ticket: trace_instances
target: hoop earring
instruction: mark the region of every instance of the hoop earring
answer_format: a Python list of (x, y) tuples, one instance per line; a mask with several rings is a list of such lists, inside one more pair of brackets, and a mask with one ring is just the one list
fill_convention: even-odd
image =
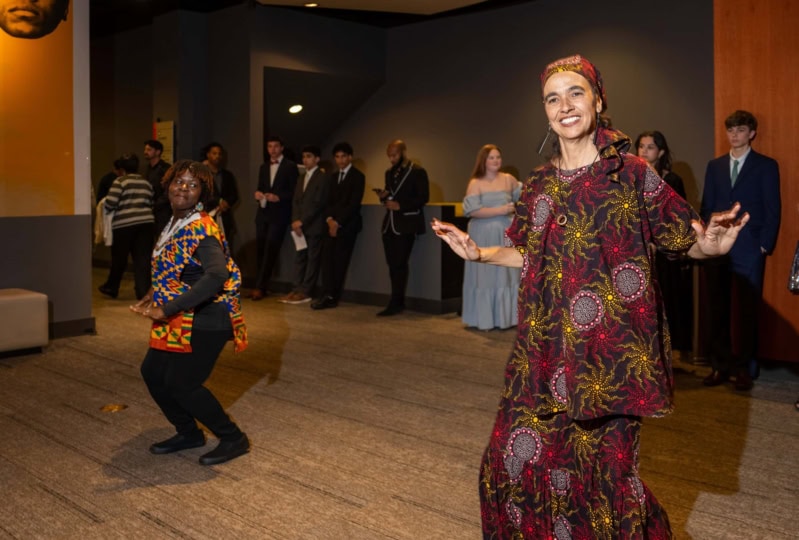
[(598, 136), (598, 132), (600, 125), (600, 113), (598, 112), (596, 113), (595, 122), (595, 130), (593, 140), (593, 144), (596, 145)]
[(552, 129), (550, 124), (547, 125), (547, 130), (545, 138), (543, 140), (540, 145), (538, 149), (538, 154), (541, 155), (544, 148), (549, 137)]

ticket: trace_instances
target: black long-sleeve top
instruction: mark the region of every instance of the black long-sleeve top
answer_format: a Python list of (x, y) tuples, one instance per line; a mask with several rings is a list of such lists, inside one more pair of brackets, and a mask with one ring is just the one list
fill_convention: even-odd
[(232, 328), (229, 313), (225, 305), (221, 303), (213, 303), (213, 297), (220, 292), (229, 275), (227, 268), (226, 258), (221, 245), (216, 238), (209, 236), (200, 241), (194, 255), (201, 265), (187, 265), (180, 277), (182, 282), (190, 286), (190, 289), (162, 307), (165, 315), (171, 317), (182, 311), (194, 310), (193, 330), (224, 330)]

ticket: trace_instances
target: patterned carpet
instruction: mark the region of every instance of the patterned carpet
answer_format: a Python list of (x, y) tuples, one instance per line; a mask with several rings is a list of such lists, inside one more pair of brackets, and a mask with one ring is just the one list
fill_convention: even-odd
[[(373, 539), (480, 539), (477, 471), (502, 386), (503, 367), (513, 339), (512, 331), (465, 331), (456, 315), (432, 316), (409, 312), (390, 318), (375, 318), (376, 307), (349, 304), (317, 313), (306, 305), (282, 305), (272, 298), (256, 303), (244, 300), (244, 312), (250, 329), (251, 349), (237, 356), (227, 347), (209, 384), (254, 443), (251, 454), (217, 467), (201, 467), (196, 459), (213, 446), (162, 456), (150, 455), (148, 445), (173, 434), (147, 393), (137, 370), (146, 348), (147, 322), (129, 313), (133, 283), (125, 281), (120, 299), (94, 298), (98, 335), (54, 340), (43, 353), (0, 359), (0, 428), (5, 437), (0, 449), (0, 538)], [(736, 393), (730, 386), (707, 389), (700, 384), (708, 369), (683, 363), (677, 375), (677, 412), (668, 418), (644, 421), (640, 474), (668, 511), (677, 538), (716, 539), (795, 538), (799, 527), (799, 416), (792, 405), (799, 392), (799, 364), (766, 366), (751, 394)], [(105, 274), (96, 270), (97, 285)]]

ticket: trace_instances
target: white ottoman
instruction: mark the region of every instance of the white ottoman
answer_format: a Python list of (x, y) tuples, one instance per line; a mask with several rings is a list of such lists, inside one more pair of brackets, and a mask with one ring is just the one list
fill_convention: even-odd
[(48, 342), (48, 307), (47, 298), (45, 294), (22, 289), (10, 288), (12, 289), (0, 289), (0, 352), (13, 351), (46, 346)]

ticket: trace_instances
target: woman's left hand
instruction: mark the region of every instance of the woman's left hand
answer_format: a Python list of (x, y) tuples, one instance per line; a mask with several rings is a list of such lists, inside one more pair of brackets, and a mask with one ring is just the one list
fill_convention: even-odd
[(740, 203), (735, 203), (730, 210), (712, 214), (710, 220), (704, 227), (698, 221), (692, 221), (692, 226), (696, 232), (697, 240), (689, 251), (689, 255), (695, 258), (701, 258), (721, 256), (729, 252), (735, 241), (740, 231), (750, 219), (749, 213), (745, 213), (738, 220), (736, 217), (740, 211), (741, 207)]

